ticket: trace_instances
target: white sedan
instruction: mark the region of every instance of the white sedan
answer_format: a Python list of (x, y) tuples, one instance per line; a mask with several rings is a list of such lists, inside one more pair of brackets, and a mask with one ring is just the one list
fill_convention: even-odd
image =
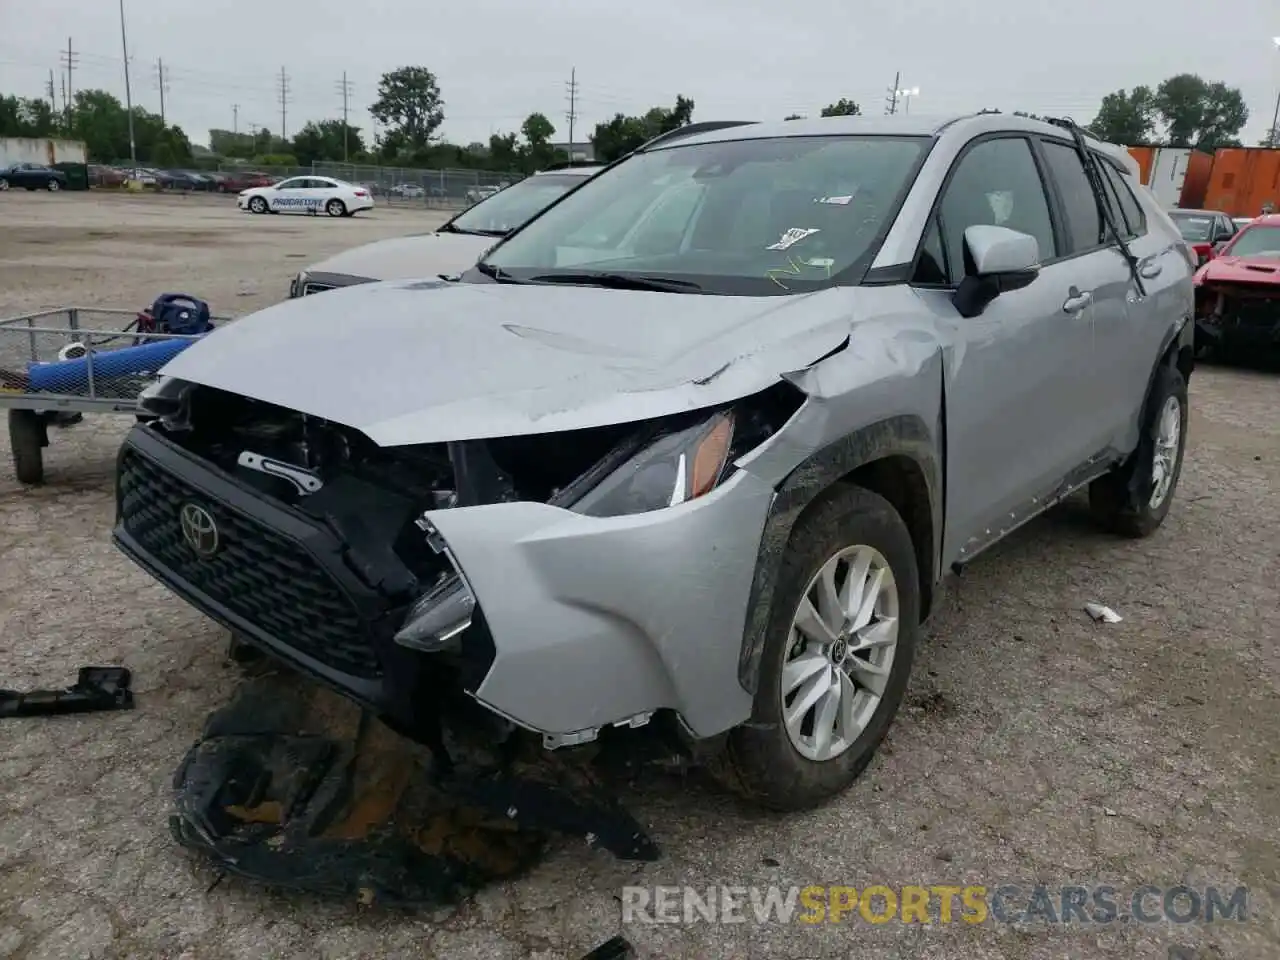
[(271, 186), (250, 188), (240, 192), (238, 196), (238, 208), (259, 214), (287, 212), (300, 212), (316, 214), (322, 211), (332, 217), (351, 216), (359, 211), (373, 209), (374, 203), (371, 193), (363, 187), (328, 177), (306, 176), (287, 179)]

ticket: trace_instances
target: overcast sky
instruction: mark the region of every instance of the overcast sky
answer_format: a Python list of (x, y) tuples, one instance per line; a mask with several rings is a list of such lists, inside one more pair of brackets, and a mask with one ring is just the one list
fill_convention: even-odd
[[(881, 111), (897, 70), (902, 88), (919, 88), (910, 112), (942, 113), (989, 107), (1091, 119), (1103, 94), (1188, 71), (1241, 88), (1251, 112), (1245, 142), (1256, 143), (1270, 124), (1280, 82), (1280, 1), (1236, 0), (1221, 10), (1200, 0), (1114, 0), (945, 2), (941, 0), (544, 0), (482, 0), (426, 4), (395, 0), (125, 0), (134, 103), (159, 111), (158, 58), (167, 71), (166, 114), (196, 142), (206, 143), (209, 127), (231, 128), (236, 113), (241, 131), (256, 123), (280, 132), (279, 75), (283, 66), (288, 79), (287, 133), (292, 134), (307, 120), (341, 117), (343, 71), (352, 84), (351, 121), (368, 133), (379, 74), (402, 65), (424, 65), (436, 72), (444, 99), (446, 137), (464, 143), (514, 128), (532, 111), (545, 112), (567, 140), (567, 80), (575, 67), (579, 89), (578, 141), (615, 112), (635, 113), (685, 94), (696, 101), (695, 119), (764, 119), (815, 112), (842, 96), (854, 98), (867, 113)], [(0, 92), (45, 97), (51, 68), (58, 88), (68, 36), (75, 54), (72, 88), (101, 87), (124, 97), (118, 0), (0, 0)]]

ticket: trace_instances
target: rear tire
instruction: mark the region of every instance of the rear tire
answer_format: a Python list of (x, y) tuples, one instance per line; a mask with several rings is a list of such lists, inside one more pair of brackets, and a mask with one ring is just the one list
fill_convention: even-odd
[(327, 214), (331, 217), (342, 217), (347, 215), (347, 209), (345, 204), (339, 199), (334, 198), (327, 202), (325, 209)]
[(50, 179), (46, 185), (48, 192), (57, 192), (61, 187), (59, 181)]
[[(751, 721), (731, 731), (722, 753), (713, 759), (712, 770), (727, 786), (754, 802), (773, 810), (792, 811), (813, 808), (845, 791), (867, 766), (886, 734), (904, 696), (919, 632), (921, 601), (914, 544), (905, 523), (888, 501), (867, 489), (842, 484), (810, 508), (795, 527), (784, 556), (774, 593)], [(896, 614), (896, 645), (881, 677), (882, 694), (859, 723), (839, 724), (834, 740), (844, 740), (839, 752), (822, 760), (807, 757), (784, 724), (789, 695), (783, 692), (784, 666), (790, 664), (789, 675), (816, 652), (795, 625), (798, 610), (826, 568), (842, 554), (852, 550), (853, 563), (861, 556), (879, 558), (873, 562), (884, 569), (884, 590), (894, 590), (892, 607)], [(812, 756), (818, 755), (819, 700), (798, 727), (800, 739), (810, 738), (804, 749)], [(813, 677), (817, 685), (823, 675), (844, 690), (845, 677), (838, 666)], [(813, 688), (805, 684), (787, 684), (795, 690), (792, 708)], [(845, 641), (844, 651), (867, 635), (859, 629)], [(868, 697), (855, 712), (865, 709), (871, 692), (857, 683), (858, 696)], [(844, 675), (863, 679), (863, 671), (849, 669), (846, 655)], [(827, 650), (833, 662), (841, 658), (832, 650)]]
[(1104, 529), (1125, 537), (1140, 538), (1149, 536), (1160, 527), (1168, 513), (1177, 487), (1184, 456), (1188, 418), (1188, 390), (1185, 378), (1172, 362), (1164, 362), (1158, 371), (1145, 409), (1138, 446), (1122, 464), (1089, 485), (1090, 508), (1095, 518)]
[(15, 473), (19, 482), (25, 485), (40, 485), (44, 480), (42, 450), (47, 444), (46, 425), (40, 413), (23, 409), (10, 409), (8, 416), (8, 427)]
[(10, 188), (10, 184), (8, 180), (4, 178), (0, 178), (0, 192), (6, 191)]

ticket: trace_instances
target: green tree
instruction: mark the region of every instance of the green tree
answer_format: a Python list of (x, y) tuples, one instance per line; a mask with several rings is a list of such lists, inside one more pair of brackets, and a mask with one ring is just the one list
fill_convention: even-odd
[(518, 168), (520, 164), (520, 146), (514, 133), (504, 135), (494, 134), (490, 136), (488, 151), (488, 158), (492, 167), (498, 170), (513, 170)]
[(820, 116), (824, 117), (847, 116), (856, 116), (861, 115), (860, 105), (850, 99), (842, 97), (837, 101), (822, 108)]
[(370, 108), (372, 116), (387, 127), (388, 138), (396, 139), (396, 148), (407, 147), (413, 150), (422, 150), (429, 146), (444, 118), (444, 105), (435, 75), (427, 67), (407, 66), (383, 74), (378, 84), (378, 98)]
[(50, 103), (46, 100), (13, 96), (0, 96), (0, 136), (17, 137), (45, 137), (62, 133), (62, 117), (54, 111)]
[(363, 153), (365, 148), (358, 128), (346, 125), (341, 120), (326, 120), (318, 123), (308, 122), (293, 139), (291, 151), (298, 159), (301, 165), (308, 166), (317, 161), (327, 161), (340, 162)]
[(1148, 143), (1152, 138), (1156, 122), (1156, 108), (1154, 94), (1148, 86), (1138, 86), (1129, 91), (1121, 89), (1106, 95), (1102, 100), (1096, 116), (1089, 126), (1089, 131), (1102, 140), (1127, 146)]
[(536, 112), (529, 115), (522, 125), (521, 132), (525, 141), (521, 150), (520, 167), (524, 172), (530, 173), (546, 167), (560, 159), (561, 152), (554, 149), (550, 142), (556, 131), (555, 127), (544, 114)]
[(652, 138), (687, 125), (691, 123), (695, 102), (679, 94), (672, 108), (653, 107), (642, 116), (628, 116), (618, 112), (612, 120), (597, 124), (590, 139), (596, 159), (606, 162), (611, 162), (633, 151)]
[(1276, 126), (1271, 129), (1263, 138), (1259, 143), (1259, 146), (1271, 148), (1280, 148), (1280, 126)]
[(1154, 95), (1154, 109), (1166, 126), (1165, 137), (1171, 146), (1190, 147), (1211, 151), (1221, 146), (1238, 145), (1237, 136), (1248, 120), (1249, 113), (1241, 91), (1219, 82), (1211, 83), (1194, 74), (1180, 74), (1169, 78), (1160, 84)]

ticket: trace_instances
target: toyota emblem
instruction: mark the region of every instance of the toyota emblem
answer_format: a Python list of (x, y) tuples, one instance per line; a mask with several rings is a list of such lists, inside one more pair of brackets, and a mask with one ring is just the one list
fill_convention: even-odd
[(199, 558), (206, 559), (211, 557), (218, 551), (220, 544), (219, 531), (211, 514), (204, 508), (194, 503), (186, 503), (181, 507), (179, 519), (183, 538)]

